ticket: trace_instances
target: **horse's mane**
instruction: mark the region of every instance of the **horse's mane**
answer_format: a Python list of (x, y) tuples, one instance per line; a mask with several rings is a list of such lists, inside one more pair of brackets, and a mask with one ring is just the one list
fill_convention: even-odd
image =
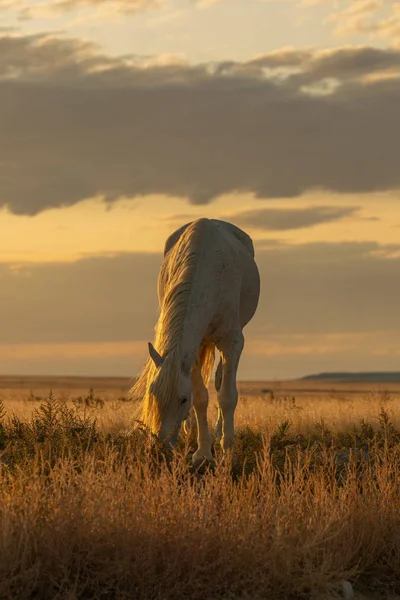
[[(148, 359), (137, 381), (130, 390), (129, 397), (143, 401), (142, 420), (154, 433), (160, 425), (163, 415), (171, 405), (176, 395), (181, 369), (181, 341), (183, 328), (202, 245), (201, 240), (202, 228), (190, 225), (168, 250), (161, 268), (158, 283), (160, 310), (159, 318), (155, 330), (155, 347), (158, 352), (165, 360), (161, 367), (157, 368), (151, 358)], [(159, 398), (157, 403), (155, 397)]]

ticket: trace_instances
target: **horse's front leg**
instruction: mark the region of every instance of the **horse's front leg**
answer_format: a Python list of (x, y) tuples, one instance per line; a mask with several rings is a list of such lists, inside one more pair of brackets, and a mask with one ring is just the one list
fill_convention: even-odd
[(192, 370), (193, 405), (196, 416), (198, 433), (197, 441), (198, 443), (198, 449), (193, 455), (192, 460), (194, 464), (198, 464), (203, 460), (213, 461), (212, 448), (212, 438), (209, 430), (207, 416), (208, 405), (209, 397), (207, 388), (204, 383), (201, 372), (201, 366), (199, 361), (196, 362)]
[(218, 394), (218, 401), (222, 416), (222, 432), (221, 445), (224, 453), (234, 446), (234, 415), (238, 400), (237, 379), (237, 373), (240, 359), (244, 346), (244, 338), (242, 330), (235, 331), (229, 338), (219, 341), (218, 348), (222, 356), (222, 382)]

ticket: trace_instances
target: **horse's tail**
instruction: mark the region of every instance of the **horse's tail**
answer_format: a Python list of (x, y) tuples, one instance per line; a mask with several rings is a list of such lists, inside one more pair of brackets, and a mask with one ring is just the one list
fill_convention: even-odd
[(201, 366), (201, 371), (203, 380), (206, 387), (208, 386), (212, 373), (214, 367), (215, 359), (215, 344), (203, 344), (200, 349), (199, 357)]

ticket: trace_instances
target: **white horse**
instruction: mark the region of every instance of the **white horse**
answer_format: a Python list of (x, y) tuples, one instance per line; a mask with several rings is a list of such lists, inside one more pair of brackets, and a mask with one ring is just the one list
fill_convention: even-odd
[(216, 346), (221, 356), (216, 378), (220, 416), (221, 445), (225, 453), (234, 443), (234, 414), (238, 399), (236, 376), (244, 344), (243, 329), (256, 313), (260, 292), (260, 277), (254, 258), (254, 248), (251, 238), (239, 228), (227, 222), (204, 218), (188, 224), (178, 230), (167, 240), (158, 282), (160, 314), (156, 329), (155, 347), (149, 342), (150, 357), (137, 381), (130, 391), (130, 396), (143, 399), (142, 420), (160, 440), (170, 439), (175, 444), (182, 422), (187, 420), (192, 403), (196, 414), (198, 448), (193, 457), (195, 464), (203, 459), (212, 460), (212, 440), (207, 421), (208, 397), (207, 386), (213, 370)]

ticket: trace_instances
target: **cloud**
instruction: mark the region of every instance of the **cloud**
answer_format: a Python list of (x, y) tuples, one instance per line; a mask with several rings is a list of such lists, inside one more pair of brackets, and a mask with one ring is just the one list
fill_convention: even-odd
[[(372, 355), (386, 355), (387, 351), (373, 347), (378, 342), (384, 346), (390, 336), (390, 352), (395, 356), (400, 356), (400, 350), (395, 342), (396, 337), (392, 337), (388, 331), (374, 331), (366, 333), (355, 333), (301, 334), (272, 335), (270, 339), (249, 341), (246, 347), (246, 354), (250, 356), (279, 357), (314, 356), (327, 355), (331, 356), (337, 354), (343, 355), (360, 351), (360, 346), (368, 345)], [(399, 332), (395, 332), (398, 341)], [(346, 370), (353, 370), (348, 368), (348, 363)]]
[[(225, 193), (250, 192), (261, 198), (294, 197), (313, 189), (355, 193), (397, 189), (400, 185), (398, 158), (400, 151), (400, 122), (397, 117), (400, 98), (400, 80), (368, 82), (351, 77), (379, 69), (377, 63), (388, 65), (398, 60), (398, 53), (387, 50), (377, 54), (369, 48), (359, 49), (355, 55), (342, 50), (322, 56), (319, 52), (299, 64), (304, 73), (277, 80), (265, 73), (260, 62), (203, 64), (191, 65), (172, 58), (160, 63), (157, 57), (111, 57), (103, 54), (93, 45), (79, 39), (71, 40), (42, 35), (20, 36), (0, 35), (0, 159), (1, 205), (16, 213), (32, 215), (46, 209), (73, 204), (85, 198), (101, 195), (110, 202), (121, 196), (141, 196), (156, 194), (186, 198), (194, 204), (205, 204)], [(302, 91), (304, 84), (334, 74), (342, 82), (329, 96), (316, 96)]]
[(390, 3), (390, 5), (382, 0), (359, 0), (352, 3), (342, 10), (332, 13), (330, 20), (336, 24), (335, 33), (342, 36), (358, 34), (375, 34), (381, 37), (395, 38), (399, 36), (400, 30), (400, 14), (399, 9), (400, 3)]
[(84, 259), (74, 263), (53, 263), (38, 265), (20, 265), (16, 268), (5, 264), (0, 265), (0, 284), (1, 288), (0, 305), (0, 343), (58, 343), (127, 341), (146, 338), (151, 333), (157, 314), (156, 279), (162, 256), (154, 254), (121, 254), (116, 257), (110, 256)]
[[(151, 338), (157, 315), (157, 277), (162, 258), (161, 254), (124, 253), (111, 256), (82, 259), (74, 263), (55, 263), (20, 265), (17, 270), (6, 264), (0, 265), (0, 344), (127, 342)], [(263, 249), (262, 243), (255, 247), (263, 285), (263, 293), (257, 317), (249, 329), (250, 337), (263, 339), (270, 334), (328, 334), (356, 332), (362, 333), (378, 330), (400, 330), (400, 320), (398, 314), (398, 299), (400, 295), (400, 246), (381, 245), (371, 242), (357, 243), (341, 243), (273, 244)]]
[(17, 12), (21, 19), (26, 20), (37, 18), (41, 18), (54, 17), (61, 13), (66, 13), (83, 9), (107, 10), (107, 14), (118, 13), (127, 15), (145, 11), (164, 8), (165, 0), (44, 0), (37, 3), (33, 3), (29, 0), (0, 0), (0, 9)]
[(389, 0), (305, 0), (301, 3), (305, 6), (312, 6), (326, 4), (333, 6), (333, 10), (327, 20), (335, 24), (334, 34), (341, 36), (351, 36), (365, 34), (388, 39), (398, 44), (400, 37), (400, 2)]
[(146, 344), (146, 340), (140, 340), (131, 342), (109, 342), (87, 343), (41, 343), (19, 344), (0, 344), (0, 359), (40, 360), (59, 359), (67, 360), (73, 358), (78, 359), (93, 358), (132, 357), (136, 355), (143, 357), (143, 349)]
[(400, 51), (393, 49), (382, 49), (371, 47), (346, 46), (337, 48), (324, 50), (299, 50), (287, 48), (258, 57), (248, 62), (249, 65), (276, 70), (282, 69), (290, 81), (298, 86), (322, 80), (328, 78), (334, 78), (341, 82), (355, 80), (376, 73), (383, 73), (392, 71), (396, 73), (400, 73)]
[(225, 0), (195, 0), (196, 5), (200, 8), (207, 8), (223, 1)]
[[(274, 244), (264, 249), (258, 243), (256, 254), (262, 281), (262, 297), (256, 317), (246, 329), (248, 348), (243, 365), (246, 374), (259, 377), (274, 365), (286, 374), (302, 374), (308, 371), (335, 368), (351, 357), (353, 368), (374, 368), (378, 364), (394, 368), (393, 348), (399, 348), (400, 332), (398, 301), (400, 294), (400, 246), (381, 246), (375, 243), (310, 243), (302, 245)], [(10, 265), (0, 265), (0, 354), (4, 370), (24, 372), (65, 372), (65, 365), (70, 365), (69, 372), (84, 373), (135, 374), (146, 357), (145, 340), (152, 340), (157, 314), (157, 276), (162, 257), (157, 254), (126, 253), (113, 256), (84, 259), (70, 264), (23, 265), (16, 271), (11, 270)]]
[[(38, 17), (51, 17), (58, 13), (64, 13), (89, 8), (96, 9), (105, 7), (121, 13), (130, 14), (150, 10), (165, 8), (170, 4), (163, 0), (43, 0), (34, 4), (30, 0), (0, 0), (0, 7), (4, 10), (10, 10), (18, 12), (23, 19), (30, 19)], [(194, 0), (194, 5), (200, 8), (207, 8), (225, 1), (223, 0)], [(182, 11), (173, 11), (173, 14), (177, 13)]]
[(158, 0), (57, 0), (52, 2), (56, 9), (63, 10), (70, 10), (80, 6), (95, 5), (99, 5), (109, 3), (119, 4), (124, 7), (129, 11), (141, 10), (159, 6), (163, 3)]
[(262, 209), (245, 211), (237, 214), (232, 217), (240, 226), (249, 226), (253, 228), (269, 231), (280, 231), (310, 227), (325, 223), (337, 221), (347, 217), (351, 217), (358, 211), (358, 207), (342, 207), (316, 206), (297, 209), (272, 209), (266, 208)]
[[(10, 10), (17, 9), (25, 4), (24, 0), (0, 0), (0, 8), (3, 10)], [(0, 31), (4, 30), (0, 27)]]

